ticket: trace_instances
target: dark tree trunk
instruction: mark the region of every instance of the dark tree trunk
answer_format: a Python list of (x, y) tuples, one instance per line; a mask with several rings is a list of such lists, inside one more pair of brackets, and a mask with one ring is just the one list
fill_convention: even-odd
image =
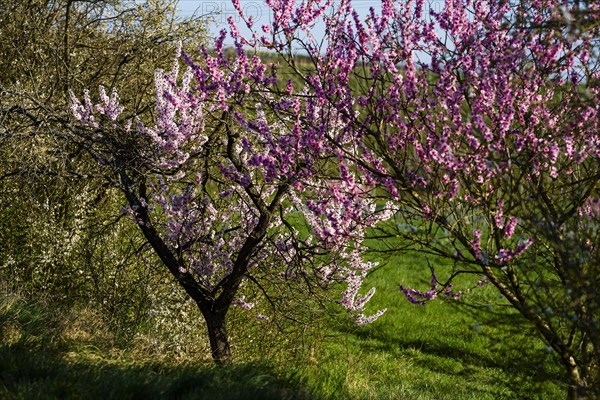
[(201, 308), (201, 311), (205, 319), (208, 332), (213, 360), (218, 364), (223, 364), (231, 361), (231, 352), (226, 328), (225, 317), (225, 312), (214, 312), (210, 310), (205, 310)]
[(140, 203), (140, 197), (147, 198), (146, 189), (144, 182), (136, 185), (125, 171), (118, 171), (123, 190), (132, 209), (137, 210), (137, 223), (158, 256), (188, 295), (196, 302), (205, 319), (208, 332), (213, 360), (218, 364), (228, 363), (232, 360), (226, 326), (225, 317), (233, 301), (247, 270), (251, 256), (264, 237), (272, 217), (273, 211), (287, 189), (288, 185), (284, 185), (279, 188), (269, 207), (260, 199), (260, 195), (253, 189), (248, 189), (251, 197), (261, 204), (261, 215), (258, 223), (241, 248), (235, 262), (231, 273), (221, 280), (215, 288), (209, 290), (197, 281), (192, 273), (184, 267), (183, 261), (175, 254), (163, 240), (150, 220), (147, 206)]

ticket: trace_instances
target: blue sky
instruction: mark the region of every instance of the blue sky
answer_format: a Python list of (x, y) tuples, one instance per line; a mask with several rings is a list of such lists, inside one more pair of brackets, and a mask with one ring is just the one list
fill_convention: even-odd
[[(228, 17), (232, 16), (239, 22), (238, 27), (243, 35), (250, 36), (250, 32), (241, 21), (230, 0), (179, 0), (178, 7), (182, 16), (201, 15), (211, 15), (213, 22), (209, 25), (209, 29), (212, 36), (216, 37), (221, 29), (230, 29), (227, 21)], [(263, 24), (270, 24), (271, 19), (270, 10), (263, 0), (240, 0), (240, 3), (246, 16), (253, 16), (255, 23), (255, 29), (259, 29)], [(363, 18), (367, 15), (370, 7), (374, 7), (377, 13), (381, 10), (381, 0), (352, 0), (353, 6)], [(431, 8), (439, 12), (443, 8), (445, 0), (425, 0), (425, 9), (426, 15)], [(311, 34), (319, 41), (324, 37), (324, 24), (317, 23), (315, 27), (311, 30)], [(228, 38), (225, 42), (226, 45), (232, 45), (233, 41)], [(304, 53), (303, 49), (295, 49), (300, 53)]]
[[(178, 7), (182, 16), (189, 16), (195, 13), (198, 15), (213, 15), (213, 22), (210, 27), (211, 32), (215, 37), (221, 29), (228, 29), (227, 17), (232, 16), (237, 19), (237, 14), (230, 0), (179, 0)], [(246, 15), (253, 16), (257, 28), (265, 24), (270, 24), (270, 16), (269, 9), (265, 4), (263, 0), (240, 0), (241, 5)], [(354, 0), (353, 4), (356, 10), (362, 15), (366, 15), (372, 5), (376, 10), (380, 8), (380, 0)], [(324, 29), (323, 25), (317, 25), (311, 32), (319, 41), (324, 35)], [(247, 30), (240, 29), (243, 34), (247, 34)], [(240, 24), (241, 29), (243, 24)]]

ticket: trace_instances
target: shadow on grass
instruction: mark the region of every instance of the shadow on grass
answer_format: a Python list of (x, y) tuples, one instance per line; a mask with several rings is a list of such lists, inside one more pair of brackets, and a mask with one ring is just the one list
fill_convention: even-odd
[(177, 367), (167, 368), (159, 365), (123, 366), (106, 363), (96, 363), (68, 362), (58, 354), (42, 350), (30, 351), (21, 345), (5, 346), (0, 347), (0, 398), (5, 399), (166, 399), (306, 399), (312, 398), (309, 392), (298, 382), (277, 377), (272, 368), (263, 364), (246, 364), (217, 367)]
[[(400, 333), (382, 329), (359, 329), (348, 327), (339, 330), (357, 338), (363, 351), (375, 353), (386, 353), (398, 355), (410, 354), (411, 362), (427, 370), (448, 376), (465, 377), (471, 381), (475, 375), (489, 382), (495, 381), (512, 392), (511, 398), (556, 398), (564, 398), (567, 385), (559, 363), (554, 354), (546, 352), (543, 343), (538, 339), (528, 323), (521, 316), (510, 310), (491, 311), (486, 307), (472, 307), (468, 305), (455, 303), (453, 312), (464, 315), (473, 326), (462, 330), (465, 336), (457, 335), (460, 329), (444, 334), (428, 334), (424, 332), (418, 339), (413, 335), (406, 338)], [(478, 341), (478, 345), (469, 345), (468, 341)]]
[[(98, 337), (69, 339), (65, 335), (65, 321), (69, 321), (65, 312), (39, 302), (0, 297), (0, 399), (6, 400), (17, 399), (29, 400), (42, 399), (116, 399), (121, 400), (148, 399), (208, 399), (212, 400), (275, 399), (301, 400), (314, 398), (300, 380), (294, 377), (282, 377), (272, 365), (264, 363), (234, 364), (223, 366), (209, 364), (179, 365), (159, 362), (150, 355), (146, 358), (126, 359), (104, 357), (111, 346), (103, 342), (102, 334), (96, 331)], [(92, 319), (87, 318), (88, 330), (100, 329), (100, 325), (94, 327)]]

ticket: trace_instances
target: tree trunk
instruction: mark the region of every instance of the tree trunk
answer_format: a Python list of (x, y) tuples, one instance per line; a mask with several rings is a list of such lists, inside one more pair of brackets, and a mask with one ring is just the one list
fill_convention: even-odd
[(205, 319), (208, 332), (213, 360), (218, 364), (223, 364), (231, 361), (231, 352), (226, 328), (225, 317), (225, 313), (221, 312), (219, 313), (208, 310), (200, 309)]
[(574, 360), (569, 364), (565, 366), (569, 372), (569, 376), (570, 380), (569, 385), (567, 398), (570, 400), (580, 400), (595, 399), (597, 398), (593, 392), (593, 387), (590, 386), (586, 380), (582, 378), (579, 367), (575, 364)]

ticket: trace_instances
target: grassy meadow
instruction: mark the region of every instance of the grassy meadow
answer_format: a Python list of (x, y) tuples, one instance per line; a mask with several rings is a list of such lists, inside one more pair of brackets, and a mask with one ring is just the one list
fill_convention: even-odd
[[(560, 381), (560, 368), (555, 357), (534, 334), (532, 329), (499, 298), (493, 287), (481, 287), (465, 279), (463, 285), (475, 287), (460, 302), (441, 299), (422, 307), (410, 304), (397, 289), (401, 282), (425, 290), (428, 286), (428, 268), (424, 257), (414, 254), (395, 258), (371, 274), (365, 288), (376, 286), (378, 291), (370, 304), (371, 310), (387, 307), (389, 311), (371, 326), (356, 327), (344, 316), (324, 320), (317, 331), (306, 336), (301, 345), (293, 343), (298, 352), (286, 351), (292, 344), (282, 343), (282, 334), (272, 336), (270, 344), (268, 334), (252, 339), (260, 330), (248, 331), (245, 344), (241, 334), (234, 338), (235, 364), (216, 368), (211, 364), (206, 354), (180, 352), (176, 357), (161, 341), (169, 341), (169, 332), (158, 339), (145, 337), (144, 332), (124, 344), (117, 341), (94, 313), (88, 310), (62, 310), (40, 302), (25, 301), (14, 295), (3, 296), (0, 311), (2, 346), (0, 350), (0, 399), (346, 399), (518, 399), (529, 398), (552, 399), (564, 398), (565, 384)], [(198, 335), (202, 336), (202, 320), (197, 323)], [(250, 351), (246, 345), (252, 341), (255, 347)]]

